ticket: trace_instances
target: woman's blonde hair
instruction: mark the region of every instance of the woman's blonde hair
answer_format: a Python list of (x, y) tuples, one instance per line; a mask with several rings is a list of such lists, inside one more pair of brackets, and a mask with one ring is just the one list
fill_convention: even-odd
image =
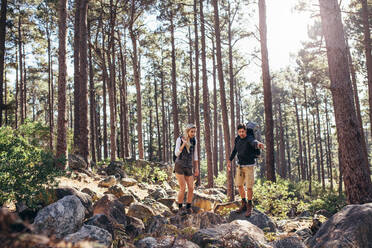
[[(185, 140), (186, 139), (187, 141), (189, 131), (194, 128), (196, 128), (196, 125), (194, 124), (187, 124), (184, 130), (183, 136)], [(188, 153), (190, 153), (190, 149), (191, 145), (190, 139), (186, 144), (186, 146), (185, 144)]]

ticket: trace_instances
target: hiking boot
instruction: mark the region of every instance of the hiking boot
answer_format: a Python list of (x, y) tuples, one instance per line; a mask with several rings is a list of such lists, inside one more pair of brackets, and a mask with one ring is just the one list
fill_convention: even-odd
[(251, 203), (250, 205), (248, 202), (246, 211), (245, 215), (247, 218), (251, 216), (252, 211), (253, 207)]
[(238, 213), (242, 213), (247, 210), (247, 202), (242, 200), (241, 206), (240, 207), (237, 211)]

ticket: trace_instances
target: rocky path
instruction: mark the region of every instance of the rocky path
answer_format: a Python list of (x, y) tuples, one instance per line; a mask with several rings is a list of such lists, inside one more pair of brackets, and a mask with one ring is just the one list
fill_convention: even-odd
[(0, 241), (3, 247), (136, 247), (144, 248), (199, 247), (334, 247), (372, 247), (372, 204), (356, 205), (348, 206), (324, 223), (325, 216), (310, 216), (305, 213), (295, 218), (283, 220), (276, 220), (255, 209), (251, 217), (247, 218), (233, 211), (238, 207), (238, 202), (225, 203), (226, 191), (222, 188), (205, 189), (201, 188), (196, 190), (193, 202), (193, 214), (178, 213), (175, 201), (176, 191), (174, 178), (170, 177), (168, 181), (157, 184), (140, 183), (125, 174), (121, 167), (126, 165), (118, 163), (99, 172), (100, 175), (90, 176), (83, 173), (74, 172), (64, 178), (60, 178), (60, 187), (51, 192), (45, 207), (34, 213), (25, 209), (18, 214), (33, 224), (27, 224), (17, 216), (2, 208), (0, 214)]

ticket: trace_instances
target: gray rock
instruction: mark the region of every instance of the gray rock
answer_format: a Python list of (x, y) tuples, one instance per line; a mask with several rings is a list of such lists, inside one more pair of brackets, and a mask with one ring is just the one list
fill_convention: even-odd
[(152, 237), (147, 237), (145, 238), (144, 238), (135, 243), (135, 246), (138, 248), (153, 248), (157, 247), (157, 243), (158, 244), (156, 239)]
[(298, 238), (294, 236), (290, 236), (292, 237), (287, 237), (283, 239), (273, 242), (270, 244), (274, 247), (272, 248), (306, 248), (305, 244)]
[(178, 236), (171, 236), (167, 235), (169, 236), (164, 236), (157, 239), (157, 243), (158, 243), (156, 247), (159, 248), (170, 248), (168, 247), (177, 248), (198, 248), (200, 247), (196, 244), (188, 240), (181, 238), (176, 237)]
[(86, 209), (85, 213), (85, 217), (88, 218), (92, 216), (93, 214), (93, 207), (92, 198), (90, 195), (79, 191), (74, 188), (70, 187), (62, 187), (55, 189), (55, 191), (57, 199), (61, 199), (66, 196), (70, 195), (74, 195), (77, 196), (85, 208)]
[(87, 225), (97, 226), (98, 227), (107, 230), (114, 238), (114, 229), (113, 224), (107, 216), (103, 214), (99, 214), (95, 215), (91, 218), (87, 220), (84, 224)]
[(152, 192), (150, 192), (150, 197), (155, 198), (153, 199), (157, 200), (161, 198), (165, 198), (168, 197), (166, 191), (162, 188), (158, 187)]
[(125, 163), (121, 161), (111, 161), (109, 165), (105, 168), (105, 173), (106, 171), (107, 175), (117, 175), (121, 177), (119, 178), (123, 178), (127, 177), (127, 176), (124, 170)]
[(80, 169), (84, 170), (88, 168), (88, 164), (87, 163), (84, 159), (84, 158), (79, 155), (73, 154), (69, 154), (68, 157), (68, 164), (70, 169), (76, 170), (80, 170)]
[(132, 237), (136, 237), (144, 233), (145, 227), (142, 221), (142, 220), (139, 219), (134, 217), (128, 216), (127, 217), (128, 223), (126, 227), (125, 228), (127, 234), (128, 234)]
[(135, 179), (131, 178), (122, 178), (120, 182), (124, 187), (128, 187), (136, 185), (138, 183)]
[(126, 195), (124, 194), (129, 194), (129, 193), (122, 185), (118, 184), (116, 185), (111, 186), (108, 190), (109, 193), (114, 195), (118, 198), (121, 198), (119, 197)]
[(126, 206), (128, 206), (132, 203), (136, 201), (135, 200), (134, 196), (130, 193), (127, 193), (125, 194), (118, 199), (121, 202)]
[(43, 233), (47, 235), (55, 234), (57, 238), (62, 238), (67, 235), (75, 232), (81, 227), (85, 214), (85, 209), (78, 197), (71, 195), (65, 197), (58, 201), (46, 207), (39, 211), (36, 217), (33, 225), (36, 233)]
[(314, 236), (308, 240), (306, 244), (310, 247), (331, 247), (343, 248), (350, 247), (372, 247), (372, 203), (368, 203), (361, 205), (348, 205), (325, 222)]
[(114, 176), (111, 176), (107, 177), (99, 182), (98, 186), (101, 187), (106, 187), (108, 188), (116, 184), (116, 178)]
[(241, 213), (239, 213), (236, 211), (231, 211), (229, 216), (228, 221), (229, 222), (236, 220), (246, 220), (257, 226), (263, 230), (265, 231), (276, 232), (277, 227), (275, 223), (265, 214), (261, 212), (256, 209), (253, 209), (252, 214), (249, 218), (245, 217), (245, 212)]
[(173, 198), (161, 198), (163, 199), (158, 199), (158, 203), (159, 202), (167, 206), (168, 208), (173, 209), (174, 207), (175, 199)]
[(88, 240), (95, 241), (108, 247), (111, 245), (112, 241), (112, 237), (110, 233), (106, 230), (98, 227), (96, 226), (88, 225), (84, 225), (78, 232), (71, 234), (68, 235), (63, 239), (74, 244), (84, 240)]
[(142, 221), (146, 223), (149, 218), (156, 215), (153, 209), (150, 207), (146, 205), (139, 203), (132, 203), (129, 208), (127, 215), (141, 219)]
[(91, 200), (95, 201), (99, 199), (98, 194), (90, 189), (86, 188), (85, 188), (80, 191), (87, 194), (93, 199)]
[(263, 231), (256, 226), (249, 222), (245, 220), (237, 220), (226, 224), (222, 224), (212, 228), (201, 229), (195, 233), (192, 237), (192, 241), (202, 247), (211, 247), (220, 248), (224, 247), (235, 248), (256, 248), (260, 247), (267, 246), (264, 235)]
[(114, 195), (108, 194), (104, 196), (94, 204), (94, 215), (99, 214), (105, 214), (109, 219), (112, 223), (126, 225), (127, 223), (127, 219), (125, 213), (125, 207)]

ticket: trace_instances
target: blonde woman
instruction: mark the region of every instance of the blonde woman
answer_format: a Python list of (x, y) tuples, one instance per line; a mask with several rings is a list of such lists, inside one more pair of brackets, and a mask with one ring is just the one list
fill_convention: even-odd
[(176, 158), (175, 163), (175, 171), (179, 186), (180, 189), (178, 193), (177, 202), (180, 210), (182, 209), (186, 185), (188, 189), (186, 203), (186, 212), (191, 214), (191, 205), (193, 197), (194, 183), (194, 175), (196, 178), (199, 174), (198, 163), (198, 153), (196, 143), (197, 142), (195, 137), (196, 133), (196, 126), (193, 124), (188, 124), (185, 129), (183, 135), (176, 140), (175, 154)]

